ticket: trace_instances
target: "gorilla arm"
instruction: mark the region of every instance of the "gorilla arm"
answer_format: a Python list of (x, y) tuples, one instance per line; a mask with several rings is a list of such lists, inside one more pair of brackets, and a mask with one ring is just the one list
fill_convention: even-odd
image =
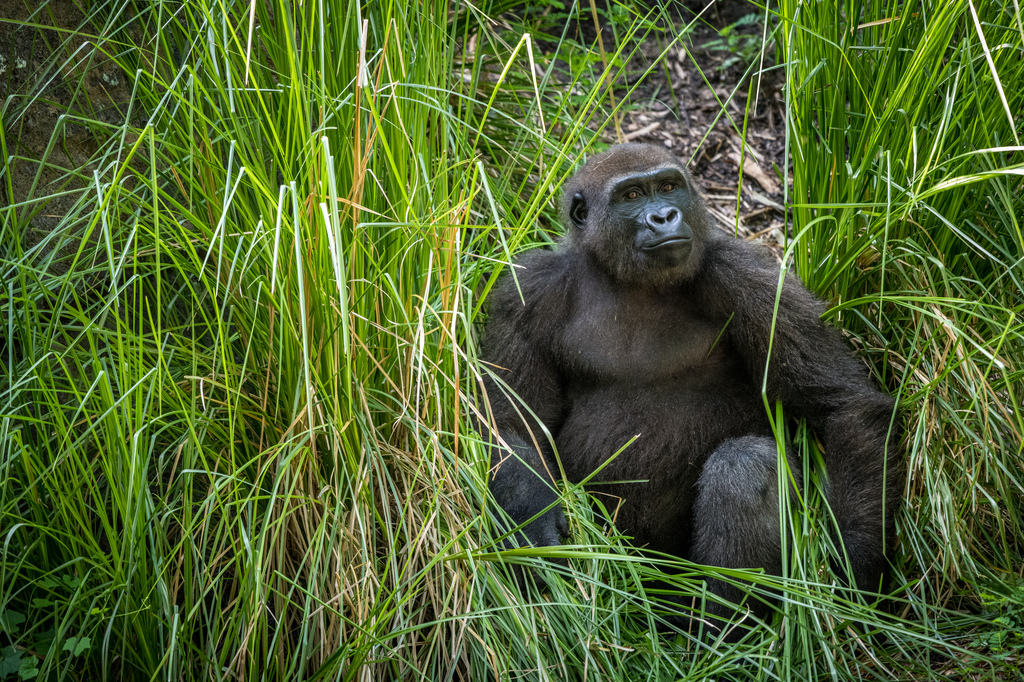
[[(516, 524), (524, 523), (558, 500), (553, 475), (556, 471), (551, 457), (544, 457), (550, 450), (545, 427), (553, 434), (558, 428), (562, 410), (562, 391), (557, 375), (543, 350), (541, 319), (555, 320), (545, 310), (545, 291), (558, 290), (558, 285), (548, 288), (543, 267), (533, 268), (532, 264), (542, 265), (541, 258), (528, 256), (524, 261), (528, 269), (519, 277), (520, 290), (510, 277), (505, 277), (490, 297), (490, 316), (485, 329), (484, 352), (487, 373), (483, 380), (492, 420), (480, 427), (490, 443), (490, 489), (495, 499)], [(533, 546), (557, 545), (569, 530), (561, 507), (557, 504), (523, 529), (527, 538)]]
[(861, 590), (878, 590), (887, 572), (885, 553), (895, 540), (893, 519), (900, 492), (900, 480), (894, 459), (900, 440), (899, 421), (893, 419), (894, 400), (879, 391), (838, 331), (825, 325), (820, 318), (825, 307), (792, 275), (785, 277), (773, 330), (772, 326), (778, 280), (778, 268), (760, 257), (755, 247), (726, 238), (712, 242), (697, 280), (708, 287), (703, 300), (720, 314), (733, 315), (726, 333), (742, 356), (756, 385), (761, 385), (771, 342), (766, 391), (769, 402), (777, 401), (806, 419), (823, 441), (828, 483), (828, 501), (835, 516), (856, 584)]

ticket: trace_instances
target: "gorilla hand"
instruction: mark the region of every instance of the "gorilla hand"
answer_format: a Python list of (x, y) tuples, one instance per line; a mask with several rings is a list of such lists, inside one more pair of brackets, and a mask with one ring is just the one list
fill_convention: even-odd
[(569, 531), (567, 520), (560, 505), (555, 505), (523, 529), (523, 533), (531, 545), (539, 547), (544, 546), (558, 546), (562, 538), (568, 537)]
[(557, 493), (540, 456), (537, 451), (515, 438), (511, 446), (514, 454), (499, 462), (495, 462), (500, 451), (497, 447), (492, 454), (492, 462), (495, 466), (490, 487), (497, 502), (517, 526), (527, 523), (520, 533), (520, 545), (524, 544), (523, 540), (536, 547), (557, 546), (562, 538), (568, 536), (568, 524), (558, 499)]

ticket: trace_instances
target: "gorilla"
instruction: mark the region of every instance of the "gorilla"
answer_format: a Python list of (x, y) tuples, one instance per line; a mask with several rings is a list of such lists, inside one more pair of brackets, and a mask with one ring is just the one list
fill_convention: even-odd
[[(805, 418), (824, 446), (828, 499), (851, 569), (844, 579), (865, 590), (879, 590), (887, 574), (886, 551), (892, 546), (898, 486), (895, 458), (899, 435), (893, 399), (880, 392), (839, 332), (820, 321), (825, 307), (792, 275), (786, 275), (777, 301), (779, 268), (764, 248), (718, 232), (685, 166), (664, 148), (625, 143), (593, 157), (564, 185), (561, 214), (569, 232), (554, 250), (535, 249), (518, 260), (514, 276), (506, 274), (491, 293), (482, 354), (489, 371), (483, 385), (490, 408), (491, 490), (497, 502), (517, 525), (525, 523), (558, 500), (553, 475), (561, 465), (568, 480), (578, 483), (596, 472), (586, 487), (610, 501), (617, 527), (640, 546), (721, 568), (762, 568), (773, 575), (782, 572), (776, 445), (766, 408), (782, 403), (787, 415)], [(524, 527), (523, 533), (534, 546), (555, 545), (568, 533), (564, 514), (557, 504)], [(708, 579), (708, 590), (737, 604), (744, 594), (738, 587)], [(789, 455), (792, 483), (799, 487), (800, 462)], [(727, 616), (729, 611), (709, 603), (708, 612)], [(639, 434), (635, 441), (610, 463), (606, 460)]]

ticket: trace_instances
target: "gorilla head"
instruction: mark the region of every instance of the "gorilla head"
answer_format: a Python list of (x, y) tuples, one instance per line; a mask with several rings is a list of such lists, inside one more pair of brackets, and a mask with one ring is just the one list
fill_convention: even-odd
[(699, 268), (705, 246), (712, 233), (709, 214), (689, 174), (680, 161), (665, 149), (651, 145), (627, 144), (595, 156), (565, 185), (562, 203), (563, 219), (569, 230), (570, 243), (590, 254), (621, 284), (634, 287), (659, 288), (693, 277)]

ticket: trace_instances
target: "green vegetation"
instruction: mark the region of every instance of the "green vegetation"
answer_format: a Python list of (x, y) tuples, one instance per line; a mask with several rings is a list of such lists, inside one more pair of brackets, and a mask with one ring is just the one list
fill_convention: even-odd
[[(698, 571), (682, 561), (639, 564), (621, 538), (606, 536), (581, 489), (564, 487), (574, 545), (496, 552), (483, 449), (467, 420), (477, 392), (477, 328), (490, 286), (512, 256), (557, 234), (553, 197), (583, 152), (593, 150), (627, 86), (604, 90), (658, 15), (615, 13), (620, 53), (604, 56), (559, 34), (544, 51), (516, 29), (517, 15), (491, 22), (514, 3), (193, 2), (111, 0), (97, 5), (81, 33), (48, 33), (56, 67), (82, 82), (112, 60), (132, 79), (132, 96), (118, 122), (102, 122), (82, 104), (62, 118), (37, 168), (60, 172), (61, 181), (16, 193), (13, 174), (33, 161), (11, 156), (30, 95), (3, 102), (0, 259), (0, 679), (78, 680), (379, 679), (1016, 679), (1024, 652), (1022, 413), (1024, 209), (1024, 21), (1014, 1), (797, 2), (763, 11), (776, 61), (785, 69), (793, 235), (786, 252), (905, 410), (908, 477), (892, 606), (886, 611), (834, 591), (819, 484), (790, 517), (799, 539), (783, 580), (732, 571), (760, 586), (785, 585), (778, 619), (736, 644), (711, 649), (693, 636), (656, 636), (660, 609), (640, 581), (680, 567), (674, 589), (702, 600)], [(53, 155), (70, 125), (87, 126), (101, 142), (87, 165), (57, 169)], [(507, 564), (530, 563), (547, 577), (548, 590), (517, 590)], [(71, 201), (57, 228), (39, 236), (34, 227), (56, 200)], [(795, 423), (790, 430), (816, 482), (816, 443)]]
[(730, 55), (721, 64), (718, 69), (725, 70), (734, 63), (749, 63), (761, 53), (762, 39), (760, 34), (741, 33), (739, 29), (746, 26), (763, 26), (764, 18), (757, 14), (752, 13), (744, 16), (735, 22), (724, 27), (718, 31), (719, 37), (705, 44), (704, 49), (729, 51)]

